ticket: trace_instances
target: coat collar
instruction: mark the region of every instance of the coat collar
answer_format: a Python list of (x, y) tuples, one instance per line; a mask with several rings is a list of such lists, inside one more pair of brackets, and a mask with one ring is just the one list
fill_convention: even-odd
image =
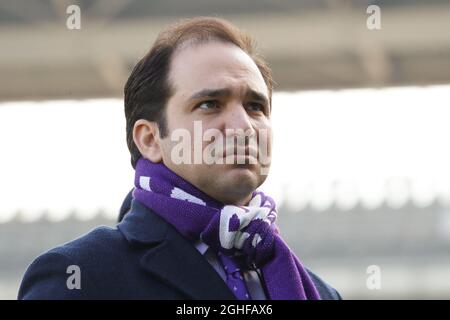
[(172, 226), (150, 209), (133, 198), (130, 210), (125, 216), (122, 222), (118, 224), (118, 228), (132, 246), (144, 246), (145, 250), (140, 260), (140, 264), (146, 271), (168, 283), (182, 292), (191, 299), (213, 299), (222, 300), (237, 299), (222, 279), (214, 269), (192, 244), (185, 239)]

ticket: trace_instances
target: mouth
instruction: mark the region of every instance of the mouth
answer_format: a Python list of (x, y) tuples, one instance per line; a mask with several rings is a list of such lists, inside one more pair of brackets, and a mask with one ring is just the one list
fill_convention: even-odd
[(230, 155), (233, 156), (241, 156), (239, 155), (246, 156), (250, 156), (257, 157), (258, 151), (256, 149), (248, 147), (243, 148), (233, 147), (235, 148), (230, 148), (225, 150), (225, 152), (224, 156)]
[(257, 165), (258, 163), (258, 159), (255, 153), (243, 152), (233, 152), (229, 153), (226, 153), (223, 157), (226, 165), (227, 164), (231, 164), (241, 166)]
[(255, 165), (259, 164), (259, 156), (257, 147), (247, 145), (243, 146), (238, 146), (229, 146), (227, 149), (226, 146), (217, 146), (214, 148), (215, 150), (213, 157), (217, 160), (221, 159), (221, 163), (229, 165), (235, 165), (242, 166)]

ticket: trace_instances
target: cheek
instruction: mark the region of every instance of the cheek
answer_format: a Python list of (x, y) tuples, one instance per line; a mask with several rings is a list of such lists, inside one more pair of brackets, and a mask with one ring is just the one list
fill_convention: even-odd
[(192, 121), (186, 117), (185, 116), (172, 114), (166, 118), (167, 120), (167, 124), (168, 132), (171, 133), (177, 130), (178, 129), (184, 129), (189, 131), (193, 131), (193, 121)]
[(258, 139), (259, 143), (266, 143), (269, 150), (270, 151), (272, 144), (273, 137), (272, 134), (272, 128), (271, 124), (269, 120), (265, 120), (260, 123), (259, 124), (256, 128), (258, 136)]
[(164, 162), (169, 161), (167, 160), (171, 159), (171, 151), (174, 145), (174, 144), (171, 140), (170, 136), (171, 132), (169, 132), (169, 135), (165, 138), (160, 140), (160, 148), (163, 159)]

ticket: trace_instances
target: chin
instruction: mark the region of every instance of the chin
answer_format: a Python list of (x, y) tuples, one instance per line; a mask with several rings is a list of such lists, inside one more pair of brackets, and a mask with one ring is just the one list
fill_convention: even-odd
[(261, 167), (258, 165), (221, 165), (210, 169), (207, 176), (206, 181), (208, 181), (203, 190), (211, 196), (225, 203), (234, 203), (237, 201), (241, 201), (243, 197), (246, 197), (258, 188), (264, 181), (266, 177), (261, 175), (260, 172)]
[(258, 174), (258, 166), (244, 165), (233, 165), (225, 171), (225, 178), (228, 182), (236, 187), (245, 189), (253, 191), (260, 185), (259, 180), (260, 178)]

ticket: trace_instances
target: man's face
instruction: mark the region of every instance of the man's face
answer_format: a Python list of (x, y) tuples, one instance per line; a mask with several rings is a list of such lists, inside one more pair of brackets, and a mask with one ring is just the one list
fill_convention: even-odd
[[(174, 91), (166, 106), (166, 114), (168, 134), (160, 143), (162, 158), (166, 166), (204, 192), (225, 204), (246, 204), (251, 197), (251, 193), (263, 183), (266, 177), (259, 156), (251, 163), (247, 155), (244, 164), (237, 163), (237, 147), (231, 154), (235, 161), (231, 164), (224, 160), (222, 164), (208, 164), (203, 161), (199, 164), (194, 162), (178, 164), (173, 160), (172, 149), (179, 141), (173, 139), (173, 131), (181, 128), (187, 130), (192, 138), (191, 151), (194, 159), (194, 139), (198, 137), (198, 124), (201, 123), (201, 138), (206, 130), (213, 129), (219, 130), (225, 143), (232, 132), (244, 132), (258, 138), (263, 131), (267, 137), (265, 149), (270, 160), (272, 138), (268, 89), (260, 72), (253, 60), (243, 51), (234, 45), (220, 42), (209, 42), (205, 44), (189, 46), (179, 50), (174, 54), (169, 75), (169, 79)], [(211, 141), (202, 141), (201, 146), (203, 151)], [(194, 135), (194, 120), (197, 124), (197, 136)], [(268, 170), (270, 163), (266, 158), (264, 166)], [(258, 143), (261, 144), (261, 139), (257, 139)]]

